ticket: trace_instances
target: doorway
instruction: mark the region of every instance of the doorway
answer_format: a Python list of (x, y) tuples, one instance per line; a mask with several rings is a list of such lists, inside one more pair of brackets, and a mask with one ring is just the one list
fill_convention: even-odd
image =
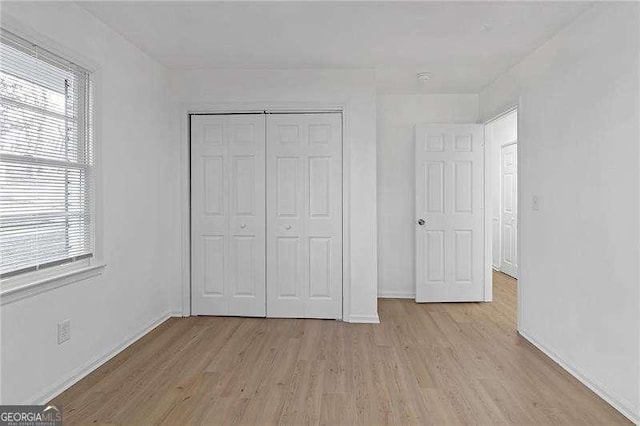
[(517, 210), (518, 202), (518, 156), (517, 109), (513, 109), (486, 123), (485, 132), (488, 146), (490, 150), (490, 181), (492, 197), (492, 240), (493, 244), (492, 259), (493, 269), (518, 279), (518, 214)]

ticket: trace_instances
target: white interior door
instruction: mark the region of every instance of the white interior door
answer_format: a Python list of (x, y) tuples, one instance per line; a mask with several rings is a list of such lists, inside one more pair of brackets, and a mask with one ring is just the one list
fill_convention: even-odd
[(440, 302), (483, 301), (484, 285), (483, 263), (484, 256), (484, 133), (482, 124), (452, 124), (448, 125), (416, 125), (415, 159), (416, 222), (415, 226), (416, 256), (416, 302)]
[(517, 258), (517, 148), (517, 143), (502, 146), (501, 151), (501, 234), (502, 238), (501, 245), (501, 271), (516, 278), (518, 273)]
[(266, 316), (265, 277), (265, 120), (264, 114), (239, 114), (235, 115), (195, 115), (191, 117), (191, 147), (192, 311), (194, 315)]
[(319, 113), (315, 114), (268, 114), (267, 119), (267, 316), (272, 317), (325, 318), (342, 318), (342, 130), (340, 113)]

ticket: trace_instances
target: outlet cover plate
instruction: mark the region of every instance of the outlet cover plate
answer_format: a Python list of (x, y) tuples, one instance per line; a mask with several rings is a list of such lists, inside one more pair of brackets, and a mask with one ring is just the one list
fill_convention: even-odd
[(59, 345), (69, 340), (70, 338), (70, 321), (71, 320), (67, 319), (58, 323), (58, 343)]

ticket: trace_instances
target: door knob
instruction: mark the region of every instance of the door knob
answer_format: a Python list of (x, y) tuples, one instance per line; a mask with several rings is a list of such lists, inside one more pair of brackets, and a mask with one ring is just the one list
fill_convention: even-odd
[(424, 226), (426, 222), (425, 221), (424, 219), (420, 219), (419, 218), (418, 223), (420, 226)]
[(241, 224), (240, 227), (242, 229), (244, 229), (248, 226), (245, 224)]
[(286, 225), (285, 228), (287, 230), (289, 230), (293, 227), (290, 225)]

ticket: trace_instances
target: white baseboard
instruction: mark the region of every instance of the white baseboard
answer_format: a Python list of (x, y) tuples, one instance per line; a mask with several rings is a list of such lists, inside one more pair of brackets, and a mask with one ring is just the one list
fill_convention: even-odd
[(49, 387), (44, 391), (26, 401), (25, 404), (32, 404), (41, 405), (45, 404), (82, 379), (118, 354), (172, 316), (175, 316), (173, 312), (166, 311), (157, 318), (148, 323), (139, 330), (131, 335), (122, 342), (103, 355), (74, 370), (66, 377)]
[(347, 322), (352, 323), (372, 323), (374, 324), (381, 323), (377, 314), (373, 315), (350, 315)]
[(415, 292), (413, 291), (387, 291), (383, 290), (378, 292), (378, 298), (389, 298), (410, 299), (414, 299), (415, 297)]
[(633, 411), (636, 410), (631, 403), (623, 398), (618, 397), (606, 389), (606, 387), (583, 374), (565, 360), (558, 356), (556, 352), (542, 343), (524, 330), (518, 330), (519, 334), (545, 354), (561, 367), (568, 372), (592, 391), (635, 424), (640, 425), (640, 413)]

